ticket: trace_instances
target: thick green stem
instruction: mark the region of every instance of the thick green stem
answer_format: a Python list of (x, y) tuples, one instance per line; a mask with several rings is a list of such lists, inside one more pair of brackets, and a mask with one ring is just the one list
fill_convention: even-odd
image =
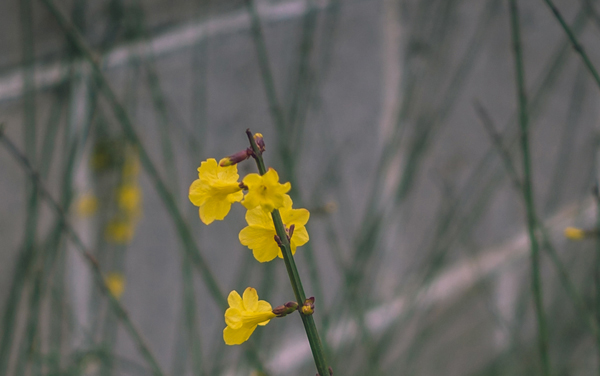
[[(293, 291), (298, 304), (302, 305), (306, 298), (302, 283), (294, 260), (292, 254), (289, 240), (282, 220), (279, 211), (276, 209), (271, 213), (277, 235), (280, 240), (280, 246), (288, 275), (289, 276)], [(321, 341), (312, 315), (304, 315), (299, 311), (308, 339), (319, 376), (329, 376), (329, 370), (325, 358), (323, 345)], [(246, 132), (253, 151), (258, 169), (261, 175), (266, 174), (266, 169), (261, 152), (256, 143), (249, 129)]]
[(531, 249), (532, 290), (538, 329), (538, 341), (543, 375), (550, 375), (550, 365), (548, 351), (548, 336), (546, 321), (543, 310), (543, 303), (539, 247), (536, 232), (536, 216), (534, 204), (531, 174), (531, 166), (528, 133), (529, 125), (522, 50), (520, 33), (518, 8), (516, 0), (509, 0), (511, 28), (511, 33), (515, 62), (517, 94), (519, 107), (519, 121), (521, 132), (521, 145), (523, 161), (523, 193), (526, 209), (527, 223)]

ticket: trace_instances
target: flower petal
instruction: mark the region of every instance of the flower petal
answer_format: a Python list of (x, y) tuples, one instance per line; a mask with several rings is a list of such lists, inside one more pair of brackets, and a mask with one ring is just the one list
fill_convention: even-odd
[(238, 310), (243, 311), (244, 307), (242, 298), (236, 290), (230, 292), (227, 299), (228, 303), (231, 308), (237, 308)]
[(229, 307), (226, 311), (224, 315), (225, 321), (227, 325), (233, 329), (237, 329), (241, 327), (243, 324), (242, 312), (237, 308), (233, 308)]
[(199, 169), (198, 167), (199, 178), (203, 180), (213, 180), (218, 179), (218, 164), (214, 158), (210, 158), (205, 161), (201, 162)]
[(222, 220), (229, 212), (232, 204), (225, 199), (219, 199), (214, 197), (208, 200), (207, 200), (205, 204), (200, 207), (200, 217), (202, 221), (206, 224), (212, 223), (215, 219)]
[(274, 239), (275, 234), (276, 234), (274, 229), (268, 229), (252, 226), (248, 226), (241, 230), (239, 234), (239, 239), (241, 243), (251, 249), (255, 258), (260, 262), (265, 262), (270, 261), (276, 257), (279, 252), (279, 248)]
[(229, 326), (225, 328), (223, 332), (223, 336), (224, 340), (227, 345), (238, 345), (248, 340), (251, 334), (253, 333), (257, 326), (255, 325), (251, 327), (242, 327), (238, 329), (233, 329), (229, 327)]
[[(264, 300), (259, 300), (258, 303), (257, 311), (260, 312), (272, 312), (272, 306), (268, 302)], [(266, 321), (260, 323), (257, 325), (263, 326), (268, 324), (270, 320), (266, 320)]]
[(233, 166), (222, 167), (218, 168), (218, 172), (217, 175), (219, 179), (224, 181), (227, 182), (237, 182), (237, 181), (239, 177), (237, 170), (237, 165), (231, 165)]
[(293, 204), (291, 197), (289, 195), (285, 194), (284, 196), (283, 207), (286, 208), (292, 208)]
[(256, 185), (261, 184), (263, 178), (258, 174), (256, 173), (251, 173), (245, 176), (243, 180), (243, 183), (248, 186), (252, 186)]
[(227, 200), (231, 203), (236, 202), (240, 202), (243, 198), (244, 196), (243, 191), (239, 190), (241, 191), (234, 193), (230, 194), (227, 196)]
[(208, 196), (206, 194), (206, 184), (199, 179), (196, 179), (191, 185), (189, 189), (189, 200), (196, 206), (200, 206), (204, 204)]
[(258, 307), (258, 295), (255, 289), (251, 287), (247, 287), (243, 294), (243, 303), (247, 311), (256, 312)]
[(263, 176), (264, 180), (270, 184), (276, 185), (279, 181), (279, 176), (277, 172), (277, 171), (270, 167), (269, 168), (265, 174)]
[(260, 208), (256, 208), (247, 211), (245, 218), (248, 224), (249, 225), (255, 227), (259, 227), (267, 229), (273, 229), (274, 232), (274, 226), (272, 218), (270, 214), (265, 212)]
[(292, 223), (295, 227), (304, 226), (308, 222), (310, 215), (309, 211), (306, 209), (292, 209), (283, 207), (280, 211), (282, 219), (285, 225), (289, 228)]
[(260, 263), (272, 261), (276, 257), (283, 258), (281, 251), (277, 244), (278, 243), (273, 242), (273, 244), (268, 246), (268, 247), (256, 249), (253, 250), (253, 255), (257, 261), (262, 262)]
[(293, 234), (291, 238), (291, 243), (295, 245), (296, 246), (301, 246), (305, 244), (309, 241), (309, 236), (307, 231), (305, 227), (304, 226), (300, 226), (300, 227), (295, 228)]

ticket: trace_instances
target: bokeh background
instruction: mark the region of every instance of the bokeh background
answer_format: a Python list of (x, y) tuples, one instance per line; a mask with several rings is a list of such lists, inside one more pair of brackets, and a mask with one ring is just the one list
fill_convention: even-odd
[[(600, 86), (545, 1), (518, 1), (524, 61), (532, 170), (525, 175), (519, 139), (518, 104), (508, 1), (492, 0), (145, 0), (3, 0), (0, 5), (0, 120), (3, 126), (0, 167), (0, 375), (152, 375), (227, 375), (314, 375), (315, 369), (300, 320), (294, 315), (259, 328), (246, 345), (231, 347), (223, 345), (223, 296), (250, 286), (275, 306), (294, 299), (282, 260), (260, 265), (237, 239), (245, 224), (243, 206), (235, 205), (226, 219), (205, 227), (186, 195), (202, 160), (225, 157), (247, 147), (246, 128), (265, 135), (265, 161), (292, 185), (293, 205), (310, 210), (309, 241), (295, 256), (308, 295), (316, 296), (316, 319), (334, 375), (542, 375), (531, 281), (532, 271), (522, 183), (526, 175), (532, 180), (549, 360), (553, 375), (592, 375), (600, 371), (600, 263), (595, 188), (598, 168)], [(595, 0), (556, 0), (557, 7), (594, 66), (600, 66), (600, 8)], [(579, 241), (565, 239), (563, 231), (570, 225), (590, 231)], [(251, 160), (239, 166), (240, 176), (257, 170)]]

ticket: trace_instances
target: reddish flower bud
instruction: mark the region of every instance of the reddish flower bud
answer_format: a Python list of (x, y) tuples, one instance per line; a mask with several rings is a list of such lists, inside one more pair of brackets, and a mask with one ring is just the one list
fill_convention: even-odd
[(306, 299), (302, 307), (301, 308), (301, 312), (305, 315), (312, 315), (314, 312), (314, 302), (315, 298), (313, 297), (309, 297), (311, 298)]
[(231, 166), (241, 162), (247, 159), (251, 156), (252, 151), (250, 149), (246, 149), (242, 151), (241, 151), (230, 156), (224, 158), (219, 161), (219, 166), (224, 167)]
[(263, 152), (265, 151), (265, 145), (263, 137), (264, 136), (260, 133), (255, 133), (253, 136), (256, 143), (259, 148), (260, 151)]
[(298, 303), (294, 302), (289, 302), (284, 305), (281, 305), (275, 308), (272, 312), (279, 317), (283, 317), (287, 315), (292, 313), (298, 309)]

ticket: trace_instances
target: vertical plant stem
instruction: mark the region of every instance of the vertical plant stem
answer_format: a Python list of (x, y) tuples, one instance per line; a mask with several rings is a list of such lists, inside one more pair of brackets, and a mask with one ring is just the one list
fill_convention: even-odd
[[(277, 235), (281, 241), (280, 247), (282, 252), (284, 261), (292, 287), (295, 296), (299, 305), (302, 305), (306, 298), (302, 283), (294, 260), (292, 254), (290, 244), (279, 212), (276, 208), (271, 214), (272, 216)], [(300, 314), (308, 339), (319, 376), (328, 376), (329, 372), (325, 358), (323, 345), (321, 341), (312, 315), (305, 315), (300, 312)], [(251, 132), (248, 129), (246, 132), (251, 146), (254, 153), (256, 162), (260, 175), (264, 175), (266, 171), (261, 152), (258, 148)]]
[(531, 250), (531, 268), (532, 278), (531, 283), (538, 329), (538, 343), (542, 368), (542, 374), (546, 376), (550, 375), (550, 365), (548, 351), (548, 339), (546, 319), (543, 310), (543, 303), (539, 247), (536, 235), (536, 218), (533, 195), (528, 131), (529, 125), (523, 61), (518, 8), (516, 0), (509, 0), (512, 45), (514, 54), (517, 92), (519, 111), (519, 122), (521, 134), (520, 138), (523, 162), (523, 195), (526, 207), (527, 224)]

